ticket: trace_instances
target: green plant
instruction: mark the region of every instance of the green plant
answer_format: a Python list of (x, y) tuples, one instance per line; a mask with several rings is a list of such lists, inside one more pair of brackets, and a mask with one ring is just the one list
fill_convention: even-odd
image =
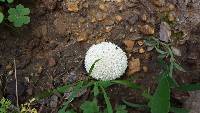
[(11, 101), (7, 99), (3, 98), (2, 98), (0, 102), (0, 113), (7, 113), (7, 111), (11, 104)]
[(15, 7), (17, 8), (10, 8), (8, 11), (9, 14), (8, 19), (11, 23), (12, 21), (15, 27), (20, 27), (25, 24), (28, 24), (30, 21), (30, 17), (28, 16), (30, 13), (30, 9), (28, 8), (24, 8), (24, 6), (20, 4)]
[(179, 69), (177, 70), (185, 72), (185, 70), (179, 65), (175, 59), (174, 54), (173, 52), (170, 44), (167, 44), (159, 41), (158, 39), (152, 37), (145, 40), (145, 44), (154, 48), (159, 54), (158, 59), (159, 57), (159, 62), (162, 68), (162, 70), (159, 76), (158, 85), (153, 95), (150, 94), (145, 91), (143, 94), (143, 96), (147, 98), (149, 101), (147, 105), (136, 104), (127, 102), (128, 101), (123, 100), (124, 103), (130, 107), (132, 107), (142, 109), (146, 109), (152, 113), (166, 113), (170, 112), (177, 113), (189, 113), (189, 110), (182, 108), (177, 108), (171, 105), (170, 102), (170, 93), (172, 88), (182, 91), (190, 91), (199, 90), (200, 88), (200, 84), (191, 84), (179, 85), (173, 77), (173, 73), (174, 69)]
[[(21, 26), (29, 23), (30, 21), (30, 17), (28, 15), (30, 14), (30, 10), (29, 8), (25, 8), (23, 5), (19, 4), (15, 7), (17, 8), (12, 8), (10, 7), (8, 10), (8, 17), (9, 18), (5, 18), (4, 14), (5, 13), (6, 16), (7, 14), (4, 12), (6, 12), (5, 9), (0, 6), (0, 8), (3, 10), (0, 10), (0, 23), (2, 23), (4, 19), (8, 19), (10, 23), (11, 21), (15, 27), (21, 27)], [(8, 4), (6, 3), (10, 4), (12, 3), (15, 1), (13, 0), (0, 0), (0, 2), (3, 2), (3, 4)], [(12, 5), (8, 5), (10, 6)]]

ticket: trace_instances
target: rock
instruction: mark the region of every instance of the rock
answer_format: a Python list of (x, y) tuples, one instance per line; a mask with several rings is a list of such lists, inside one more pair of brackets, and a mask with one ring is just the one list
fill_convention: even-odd
[(133, 75), (135, 73), (140, 71), (141, 70), (140, 63), (140, 59), (138, 58), (135, 59), (133, 58), (129, 61), (128, 66), (128, 75)]
[(108, 5), (104, 4), (99, 4), (99, 9), (105, 12), (107, 12), (108, 8)]
[(160, 26), (159, 37), (160, 40), (165, 42), (169, 42), (171, 39), (170, 40), (171, 34), (171, 29), (169, 25), (165, 22), (161, 22)]
[(179, 49), (175, 47), (171, 47), (172, 51), (174, 54), (174, 55), (179, 56), (181, 56), (181, 52), (180, 49)]
[(144, 53), (145, 53), (145, 52), (144, 48), (140, 48), (139, 51), (139, 53), (142, 53), (140, 54)]
[(88, 40), (88, 34), (85, 32), (81, 32), (78, 37), (77, 40), (79, 42), (83, 42)]
[(168, 20), (172, 22), (176, 20), (176, 17), (174, 12), (169, 12), (168, 16)]
[(147, 20), (147, 15), (145, 14), (144, 13), (141, 17), (142, 21), (146, 22)]
[(52, 95), (54, 96), (51, 96), (50, 103), (50, 107), (52, 108), (56, 108), (58, 104), (57, 105), (58, 101), (58, 97), (56, 95)]
[(15, 71), (11, 70), (8, 72), (8, 76), (11, 76), (14, 72)]
[(137, 44), (140, 46), (144, 45), (144, 41), (143, 40), (139, 40), (138, 42), (137, 40)]
[(123, 42), (126, 46), (126, 50), (129, 52), (132, 50), (135, 43), (135, 41), (129, 39), (125, 39)]
[(55, 59), (51, 57), (51, 58), (48, 59), (48, 63), (50, 67), (52, 67), (56, 65), (56, 60)]
[(165, 0), (153, 0), (153, 4), (159, 7), (164, 6), (165, 2)]
[(75, 2), (69, 2), (67, 5), (68, 11), (74, 12), (78, 12), (79, 10), (78, 6), (79, 2), (77, 1)]
[(101, 12), (97, 12), (96, 15), (95, 15), (97, 20), (100, 21), (104, 20), (106, 17), (106, 13)]
[(142, 67), (144, 72), (148, 72), (148, 67), (146, 66), (144, 66)]
[(105, 31), (106, 32), (111, 32), (112, 28), (111, 26), (106, 26)]
[(118, 22), (122, 21), (122, 17), (120, 15), (116, 15), (118, 16), (115, 16), (115, 18)]
[(150, 35), (154, 34), (155, 31), (154, 28), (148, 25), (144, 25), (140, 27), (140, 31), (144, 34), (146, 35)]

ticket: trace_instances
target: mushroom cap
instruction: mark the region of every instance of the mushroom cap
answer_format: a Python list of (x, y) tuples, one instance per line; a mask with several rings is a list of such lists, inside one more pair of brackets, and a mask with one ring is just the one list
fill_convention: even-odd
[(105, 81), (109, 80), (113, 80), (123, 75), (127, 67), (127, 58), (126, 54), (121, 48), (114, 44), (110, 42), (101, 42), (101, 43), (94, 45), (92, 45), (86, 53), (85, 60), (85, 67), (87, 72), (89, 73), (90, 69), (94, 63), (94, 67), (89, 75), (96, 79), (99, 80)]

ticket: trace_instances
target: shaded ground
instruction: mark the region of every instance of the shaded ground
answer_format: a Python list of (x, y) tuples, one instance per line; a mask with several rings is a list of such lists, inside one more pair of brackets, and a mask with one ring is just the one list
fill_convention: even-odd
[[(32, 8), (30, 24), (19, 29), (14, 29), (5, 25), (1, 25), (0, 32), (1, 32), (0, 41), (0, 72), (1, 78), (6, 78), (2, 84), (1, 96), (5, 96), (15, 102), (15, 82), (13, 72), (13, 59), (16, 58), (17, 70), (17, 74), (19, 81), (19, 89), (20, 103), (35, 95), (44, 90), (54, 88), (67, 82), (73, 82), (84, 79), (87, 76), (83, 64), (84, 57), (86, 51), (92, 44), (104, 41), (111, 41), (118, 45), (126, 51), (130, 61), (133, 58), (139, 58), (140, 62), (139, 68), (136, 73), (134, 70), (134, 75), (124, 75), (123, 78), (136, 77), (133, 81), (142, 84), (152, 91), (155, 87), (155, 77), (160, 71), (159, 66), (156, 62), (156, 58), (157, 54), (151, 51), (148, 52), (146, 47), (138, 41), (142, 41), (146, 36), (154, 30), (153, 36), (158, 36), (161, 21), (167, 21), (171, 20), (171, 31), (184, 33), (180, 35), (175, 34), (172, 38), (173, 45), (181, 51), (181, 56), (177, 57), (179, 61), (187, 71), (186, 73), (176, 72), (175, 76), (179, 83), (193, 83), (200, 82), (200, 42), (199, 38), (200, 34), (200, 0), (152, 0), (148, 1), (144, 0), (119, 0), (111, 2), (106, 2), (102, 0), (48, 0), (23, 2), (28, 7)], [(109, 89), (113, 106), (118, 104), (122, 98), (136, 103), (140, 103), (144, 102), (140, 95), (141, 92), (132, 91), (120, 86), (114, 86), (113, 88)], [(184, 100), (188, 98), (189, 94), (182, 94), (176, 93), (171, 95), (180, 107), (184, 102)], [(55, 112), (60, 104), (57, 99), (56, 105), (49, 104), (53, 97), (44, 101), (46, 108), (45, 110)], [(130, 110), (129, 113), (138, 113), (143, 112), (136, 110)], [(149, 25), (150, 29), (143, 29), (143, 25)], [(62, 95), (55, 95), (61, 100)], [(135, 44), (131, 46), (130, 41)], [(128, 40), (129, 44), (124, 42)], [(129, 69), (127, 73), (131, 70)]]

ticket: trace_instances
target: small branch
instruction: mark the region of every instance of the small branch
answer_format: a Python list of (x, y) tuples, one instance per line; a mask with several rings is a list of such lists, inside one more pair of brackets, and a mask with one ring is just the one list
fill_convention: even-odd
[(16, 66), (16, 62), (14, 57), (14, 74), (16, 82), (16, 100), (17, 102), (16, 103), (18, 108), (19, 108), (18, 95), (18, 83), (17, 79)]

